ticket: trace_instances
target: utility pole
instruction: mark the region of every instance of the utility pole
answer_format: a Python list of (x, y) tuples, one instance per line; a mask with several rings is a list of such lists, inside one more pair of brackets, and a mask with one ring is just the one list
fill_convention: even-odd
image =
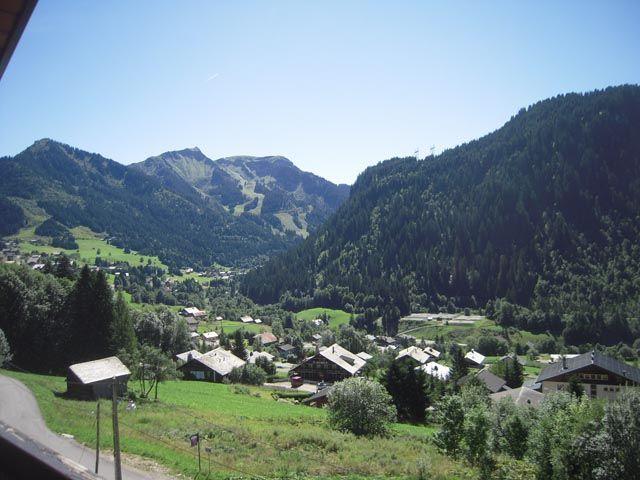
[(114, 452), (114, 458), (115, 480), (122, 480), (121, 463), (120, 454), (119, 435), (118, 424), (117, 401), (117, 386), (116, 377), (113, 377), (112, 388), (112, 410), (113, 430)]
[(96, 414), (96, 424), (97, 428), (96, 433), (96, 450), (95, 469), (95, 473), (98, 474), (99, 463), (100, 445), (100, 402), (99, 399), (97, 403)]

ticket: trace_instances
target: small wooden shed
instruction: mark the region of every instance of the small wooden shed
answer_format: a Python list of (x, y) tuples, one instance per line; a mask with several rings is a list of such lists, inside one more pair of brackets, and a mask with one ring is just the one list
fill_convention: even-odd
[(104, 358), (72, 365), (68, 368), (67, 377), (67, 395), (77, 398), (83, 399), (108, 398), (112, 397), (112, 387), (114, 376), (116, 381), (117, 395), (122, 397), (127, 391), (127, 385), (131, 372), (116, 356)]

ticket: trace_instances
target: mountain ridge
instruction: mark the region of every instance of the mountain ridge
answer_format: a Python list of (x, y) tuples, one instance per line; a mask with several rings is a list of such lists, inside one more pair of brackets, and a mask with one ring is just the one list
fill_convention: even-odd
[(279, 155), (261, 157), (242, 155), (220, 158), (213, 160), (207, 157), (199, 150), (186, 149), (168, 152), (152, 157), (130, 166), (157, 178), (166, 185), (184, 189), (185, 183), (196, 189), (201, 195), (218, 201), (235, 216), (247, 213), (263, 218), (274, 228), (283, 233), (289, 230), (304, 237), (312, 230), (318, 227), (335, 208), (347, 198), (349, 189), (348, 185), (337, 185), (312, 173), (303, 171), (287, 158)]
[[(132, 166), (124, 165), (95, 153), (91, 153), (51, 139), (40, 139), (15, 156), (0, 158), (0, 231), (4, 235), (13, 234), (26, 225), (25, 204), (35, 205), (48, 216), (68, 227), (83, 225), (97, 232), (106, 232), (116, 245), (151, 254), (157, 254), (173, 267), (186, 265), (207, 266), (216, 263), (227, 265), (247, 265), (263, 261), (269, 256), (296, 243), (298, 237), (291, 231), (279, 230), (258, 216), (243, 212), (233, 214), (215, 198), (204, 196), (181, 175), (175, 174), (166, 178), (161, 175), (150, 175)], [(204, 166), (210, 161), (199, 149), (190, 148), (176, 152), (189, 159), (182, 165), (192, 167), (196, 158)], [(158, 166), (168, 172), (174, 171), (167, 164)], [(194, 172), (190, 180), (198, 176)]]

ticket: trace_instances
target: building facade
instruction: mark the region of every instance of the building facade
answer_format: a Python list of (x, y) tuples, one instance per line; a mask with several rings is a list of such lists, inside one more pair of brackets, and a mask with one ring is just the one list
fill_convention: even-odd
[(571, 381), (577, 381), (583, 388), (585, 394), (592, 398), (611, 400), (615, 399), (622, 391), (627, 388), (640, 386), (640, 370), (632, 366), (597, 352), (591, 351), (572, 358), (562, 358), (557, 362), (550, 365), (541, 372), (537, 380), (541, 387), (541, 392), (546, 394), (557, 391), (567, 391)]

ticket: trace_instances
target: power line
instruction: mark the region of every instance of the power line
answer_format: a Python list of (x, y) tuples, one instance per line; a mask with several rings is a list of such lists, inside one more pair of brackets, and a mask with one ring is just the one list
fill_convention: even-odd
[[(216, 423), (189, 410), (185, 407), (181, 405), (169, 402), (161, 402), (166, 405), (178, 409), (186, 416), (194, 420), (203, 422), (209, 427), (227, 432), (235, 436), (239, 436), (243, 433), (235, 429)], [(303, 450), (298, 453), (310, 460), (315, 461), (319, 460), (335, 469), (337, 473), (345, 473), (349, 470), (342, 465), (339, 465), (331, 461), (319, 451), (319, 456)], [(280, 452), (278, 445), (257, 439), (251, 439), (252, 443), (273, 449)], [(155, 438), (153, 436), (136, 428), (124, 423), (120, 417), (119, 422), (132, 430), (142, 433), (151, 438)], [(78, 415), (78, 410), (66, 404), (60, 404), (66, 411)], [(32, 381), (49, 390), (52, 387), (39, 379), (32, 379)], [(177, 445), (171, 444), (158, 437), (157, 440), (175, 448), (181, 448)], [(8, 364), (25, 373), (31, 373), (11, 363)], [(234, 467), (228, 467), (232, 469), (249, 476), (248, 472), (241, 472)], [(211, 462), (227, 467), (227, 465), (216, 461)], [(191, 456), (191, 452), (181, 447), (183, 451), (188, 452)]]

